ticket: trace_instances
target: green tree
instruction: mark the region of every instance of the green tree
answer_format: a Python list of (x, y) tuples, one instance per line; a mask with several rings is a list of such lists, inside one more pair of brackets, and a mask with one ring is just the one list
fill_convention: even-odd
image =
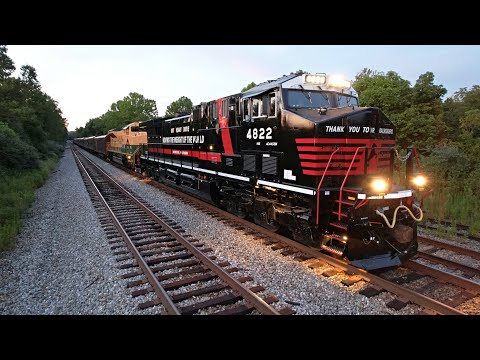
[(437, 145), (447, 143), (448, 128), (443, 120), (444, 110), (442, 106), (441, 97), (446, 94), (446, 89), (441, 85), (434, 85), (434, 74), (430, 72), (420, 75), (413, 87), (397, 73), (392, 71), (385, 73), (365, 68), (357, 76), (353, 86), (359, 94), (359, 99), (362, 106), (375, 106), (381, 108), (397, 127), (397, 140), (400, 146), (405, 147), (415, 146), (425, 153), (430, 151)]
[(409, 81), (401, 78), (396, 72), (390, 71), (386, 73), (378, 72), (366, 68), (357, 74), (353, 86), (359, 95), (359, 101), (362, 106), (374, 106), (380, 108), (389, 116), (394, 113), (399, 113), (403, 111), (409, 106), (412, 92)]
[[(461, 126), (462, 119), (464, 119), (468, 111), (480, 109), (480, 85), (475, 85), (469, 90), (465, 87), (464, 87), (455, 92), (454, 95), (446, 99), (442, 106), (444, 115), (444, 121), (447, 127), (447, 136), (450, 141), (461, 141), (460, 137), (462, 134), (459, 130)], [(463, 127), (465, 127), (464, 123)]]
[(247, 91), (252, 88), (256, 86), (256, 83), (254, 82), (252, 82), (250, 83), (241, 90), (242, 93)]
[(109, 111), (98, 118), (92, 119), (99, 124), (94, 127), (97, 129), (104, 129), (99, 132), (105, 133), (110, 129), (123, 127), (131, 122), (140, 121), (145, 121), (154, 117), (158, 116), (158, 113), (155, 100), (145, 98), (143, 95), (135, 92), (130, 92), (126, 97), (112, 104)]
[(7, 54), (7, 47), (4, 45), (0, 45), (0, 80), (8, 78), (15, 70), (14, 62), (12, 60)]
[(10, 76), (15, 67), (12, 60), (6, 55), (6, 47), (0, 47), (0, 61), (1, 65), (0, 86), (0, 120), (8, 126), (24, 143), (32, 145), (39, 152), (42, 159), (47, 159), (54, 153), (58, 154), (62, 144), (66, 137), (66, 121), (63, 117), (57, 103), (47, 94), (41, 91), (41, 87), (35, 68), (30, 65), (24, 65), (20, 68), (21, 76), (17, 78)]
[(187, 97), (183, 96), (178, 99), (177, 100), (172, 102), (167, 108), (165, 114), (167, 116), (175, 116), (175, 114), (180, 113), (189, 113), (191, 112), (193, 108), (193, 104), (191, 100)]
[(465, 116), (460, 119), (460, 128), (471, 136), (476, 137), (480, 137), (480, 109), (472, 109), (474, 110), (469, 110), (465, 112)]
[(24, 65), (20, 67), (21, 75), (21, 79), (29, 86), (33, 89), (38, 90), (40, 89), (40, 84), (37, 78), (37, 73), (34, 67), (29, 65)]
[(440, 104), (441, 100), (441, 97), (445, 95), (448, 91), (441, 85), (434, 85), (434, 74), (431, 72), (426, 72), (425, 74), (421, 74), (417, 80), (413, 88), (412, 97), (412, 102), (416, 104)]
[(84, 127), (75, 129), (79, 137), (94, 136), (105, 134), (110, 130), (121, 128), (130, 123), (138, 121), (145, 121), (158, 116), (158, 113), (155, 100), (145, 98), (143, 95), (132, 91), (128, 96), (111, 104), (110, 109), (105, 113), (98, 117), (94, 118), (88, 120)]

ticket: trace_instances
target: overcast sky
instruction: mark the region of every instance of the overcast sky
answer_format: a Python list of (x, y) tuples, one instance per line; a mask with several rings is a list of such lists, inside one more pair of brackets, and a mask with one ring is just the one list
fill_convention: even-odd
[(460, 88), (480, 85), (480, 45), (463, 46), (457, 45), (367, 45), (340, 46), (326, 45), (281, 46), (277, 45), (214, 45), (196, 46), (178, 45), (127, 46), (113, 45), (71, 46), (35, 45), (9, 45), (6, 52), (13, 60), (18, 71), (21, 65), (28, 64), (35, 68), (43, 90), (57, 101), (68, 123), (69, 131), (82, 126), (90, 119), (101, 115), (107, 111), (112, 103), (122, 99), (130, 92), (136, 92), (156, 101), (159, 115), (163, 115), (168, 105), (182, 96), (187, 96), (195, 104), (237, 93), (250, 82), (260, 83), (300, 69), (311, 72), (340, 74), (351, 80), (365, 67), (384, 72), (392, 70), (414, 84), (418, 76), (430, 70), (435, 74), (435, 84), (442, 84), (448, 91), (448, 97)]

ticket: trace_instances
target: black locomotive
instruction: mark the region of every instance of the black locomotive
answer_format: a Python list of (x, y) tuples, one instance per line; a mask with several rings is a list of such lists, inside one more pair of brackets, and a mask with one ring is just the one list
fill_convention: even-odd
[[(417, 253), (417, 222), (423, 218), (421, 207), (426, 191), (419, 202), (414, 195), (416, 190), (423, 190), (426, 180), (422, 173), (416, 150), (410, 148), (402, 158), (395, 146), (395, 128), (389, 119), (377, 108), (359, 107), (356, 94), (348, 81), (323, 74), (292, 74), (259, 85), (245, 92), (208, 102), (195, 106), (192, 113), (171, 117), (156, 118), (139, 124), (138, 130), (144, 130), (148, 136), (148, 143), (140, 146), (130, 156), (136, 170), (168, 183), (175, 183), (242, 217), (250, 217), (258, 224), (275, 231), (287, 232), (298, 241), (348, 259), (354, 265), (367, 269), (395, 266)], [(106, 151), (98, 151), (100, 145), (106, 143), (104, 135), (96, 138), (75, 139), (75, 143), (101, 155)]]
[[(348, 81), (323, 74), (292, 74), (259, 85), (245, 92), (229, 96), (195, 106), (192, 113), (174, 117), (157, 118), (139, 124), (147, 132), (148, 141), (137, 156), (136, 169), (157, 179), (186, 187), (233, 213), (241, 217), (251, 217), (257, 224), (273, 230), (289, 232), (296, 240), (348, 259), (354, 265), (367, 269), (372, 269), (398, 265), (404, 260), (414, 255), (417, 249), (417, 221), (421, 221), (423, 214), (414, 192), (426, 184), (414, 149), (410, 149), (402, 159), (395, 147), (395, 126), (377, 107), (359, 107), (356, 94)], [(397, 169), (403, 170), (404, 174), (396, 174)]]

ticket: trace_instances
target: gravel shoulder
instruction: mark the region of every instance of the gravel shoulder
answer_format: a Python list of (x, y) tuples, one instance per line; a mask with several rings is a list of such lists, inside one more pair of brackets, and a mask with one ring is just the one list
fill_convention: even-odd
[(67, 147), (57, 167), (44, 185), (36, 191), (36, 201), (26, 214), (22, 231), (17, 237), (15, 250), (0, 253), (0, 314), (135, 314), (137, 302), (132, 299), (123, 282), (119, 277), (120, 271), (115, 268), (116, 264), (104, 234), (69, 147)]

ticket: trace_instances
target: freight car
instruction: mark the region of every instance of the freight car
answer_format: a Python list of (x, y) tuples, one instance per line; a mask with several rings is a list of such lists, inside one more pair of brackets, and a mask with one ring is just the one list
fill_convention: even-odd
[(395, 126), (378, 107), (359, 107), (357, 95), (348, 81), (324, 74), (291, 74), (259, 85), (245, 92), (224, 97), (195, 106), (191, 114), (181, 116), (156, 118), (139, 124), (140, 129), (146, 131), (148, 138), (140, 153), (136, 154), (136, 169), (159, 180), (188, 188), (240, 217), (249, 217), (258, 224), (275, 231), (287, 232), (298, 241), (347, 259), (354, 265), (367, 269), (397, 266), (417, 252), (417, 222), (422, 220), (421, 202), (416, 197), (425, 185), (416, 150), (410, 148), (403, 158), (395, 146)]

